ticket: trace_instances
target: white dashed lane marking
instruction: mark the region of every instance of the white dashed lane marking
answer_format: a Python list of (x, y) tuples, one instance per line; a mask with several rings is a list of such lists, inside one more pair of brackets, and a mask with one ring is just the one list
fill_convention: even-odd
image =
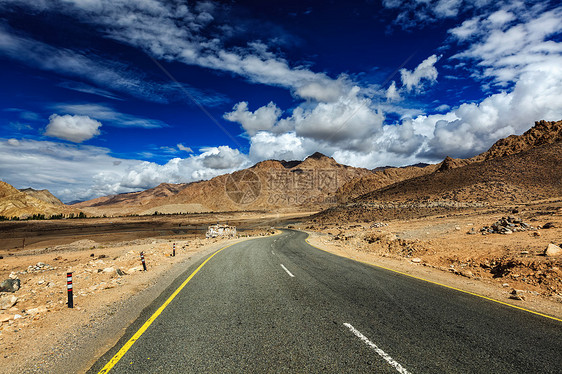
[(294, 277), (294, 276), (282, 263), (281, 266), (287, 273), (290, 277)]
[(390, 356), (367, 338), (362, 333), (355, 329), (352, 325), (348, 323), (344, 323), (344, 327), (345, 326), (357, 337), (371, 348), (385, 360), (389, 364), (395, 368), (399, 373), (404, 374), (410, 374), (409, 372)]

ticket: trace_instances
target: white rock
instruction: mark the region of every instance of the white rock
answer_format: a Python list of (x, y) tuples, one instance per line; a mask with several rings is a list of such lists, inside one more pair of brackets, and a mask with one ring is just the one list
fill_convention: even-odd
[(421, 263), (422, 260), (419, 258), (413, 258), (412, 257), (411, 262), (416, 263)]
[(550, 243), (546, 249), (545, 250), (544, 255), (547, 256), (558, 256), (562, 254), (562, 248), (554, 244)]
[(18, 300), (18, 299), (16, 296), (12, 295), (7, 295), (1, 298), (0, 299), (0, 310), (3, 310), (11, 308), (14, 304), (15, 305)]
[(115, 273), (115, 269), (113, 267), (109, 267), (102, 270), (104, 271), (101, 272), (106, 273)]
[(19, 314), (15, 314), (13, 318), (15, 320), (23, 318), (23, 316)]
[(39, 307), (26, 310), (27, 313), (31, 315), (35, 315), (44, 313), (48, 312), (48, 310), (46, 306), (39, 306)]

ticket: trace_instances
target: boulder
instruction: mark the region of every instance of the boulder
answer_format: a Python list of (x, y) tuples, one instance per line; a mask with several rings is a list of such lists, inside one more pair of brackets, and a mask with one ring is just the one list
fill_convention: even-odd
[(0, 282), (0, 292), (13, 292), (11, 293), (18, 291), (20, 288), (21, 283), (19, 279), (10, 279), (12, 278), (4, 280), (1, 284)]
[(18, 298), (16, 296), (12, 295), (7, 295), (0, 298), (0, 310), (5, 310), (10, 308), (16, 304), (18, 300)]
[(545, 250), (544, 255), (547, 256), (551, 257), (558, 256), (562, 255), (562, 248), (554, 244), (550, 243)]

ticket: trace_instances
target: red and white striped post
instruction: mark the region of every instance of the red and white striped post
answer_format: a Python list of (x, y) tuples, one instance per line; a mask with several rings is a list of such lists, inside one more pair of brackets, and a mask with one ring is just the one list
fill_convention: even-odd
[(143, 266), (143, 270), (146, 271), (147, 271), (147, 269), (144, 256), (143, 252), (140, 252), (141, 261)]
[(175, 257), (176, 253), (176, 243), (173, 243), (173, 251), (172, 256)]
[(68, 272), (67, 275), (67, 284), (68, 300), (68, 304), (67, 302), (68, 308), (73, 308), (73, 293), (72, 276), (72, 272)]

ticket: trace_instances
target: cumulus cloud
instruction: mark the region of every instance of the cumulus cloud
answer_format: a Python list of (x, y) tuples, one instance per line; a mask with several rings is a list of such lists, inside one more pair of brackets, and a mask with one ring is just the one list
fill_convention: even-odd
[(87, 116), (71, 115), (64, 115), (62, 116), (54, 114), (49, 117), (49, 123), (46, 128), (45, 135), (71, 141), (76, 143), (80, 143), (90, 139), (100, 134), (99, 128), (103, 125), (101, 123)]
[(419, 92), (422, 90), (424, 83), (433, 84), (437, 81), (438, 72), (434, 65), (440, 59), (436, 55), (432, 55), (423, 61), (412, 71), (405, 69), (400, 69), (402, 84), (407, 92), (414, 91)]
[(397, 88), (396, 89), (396, 85), (395, 81), (392, 81), (391, 85), (388, 88), (385, 95), (388, 102), (389, 101), (396, 101), (400, 100), (400, 95)]
[(265, 130), (275, 132), (282, 132), (287, 129), (282, 128), (277, 125), (278, 120), (282, 113), (282, 111), (272, 102), (265, 106), (258, 108), (256, 111), (252, 112), (248, 109), (248, 102), (240, 102), (233, 107), (233, 111), (224, 114), (224, 118), (230, 121), (240, 123), (247, 133), (252, 136), (256, 134), (257, 132)]
[(22, 139), (17, 147), (8, 139), (0, 139), (0, 173), (4, 181), (18, 188), (30, 187), (39, 188), (46, 188), (65, 202), (90, 199), (101, 196), (136, 191), (153, 187), (163, 182), (174, 183), (187, 183), (207, 179), (243, 168), (251, 165), (247, 156), (226, 146), (207, 148), (201, 153), (192, 155), (186, 158), (173, 158), (164, 164), (135, 160), (114, 158), (110, 154), (110, 150), (106, 148), (84, 145)]
[(363, 151), (371, 147), (372, 138), (381, 130), (384, 117), (380, 111), (372, 108), (371, 100), (361, 95), (359, 87), (352, 87), (345, 96), (340, 96), (336, 102), (320, 102), (312, 106), (302, 105), (294, 109), (290, 115), (281, 118), (281, 112), (277, 106), (272, 103), (260, 108), (254, 112), (250, 112), (246, 102), (238, 103), (232, 112), (225, 114), (225, 119), (240, 123), (252, 138), (252, 146), (256, 139), (267, 139), (262, 137), (253, 137), (261, 132), (280, 133), (294, 132), (296, 136), (312, 140), (330, 146), (337, 146), (347, 149), (352, 149)]

